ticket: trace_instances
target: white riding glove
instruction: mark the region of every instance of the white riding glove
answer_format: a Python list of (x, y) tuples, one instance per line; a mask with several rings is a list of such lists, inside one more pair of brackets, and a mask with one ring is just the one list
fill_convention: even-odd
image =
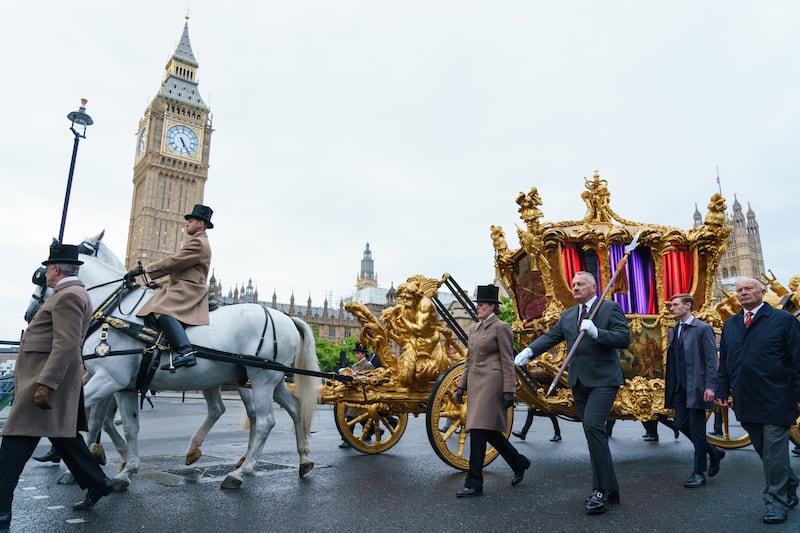
[(580, 330), (585, 331), (592, 339), (597, 339), (598, 335), (598, 329), (591, 319), (584, 319), (581, 323)]
[(524, 348), (515, 358), (515, 365), (519, 366), (523, 366), (532, 358), (533, 354), (532, 350), (528, 347)]

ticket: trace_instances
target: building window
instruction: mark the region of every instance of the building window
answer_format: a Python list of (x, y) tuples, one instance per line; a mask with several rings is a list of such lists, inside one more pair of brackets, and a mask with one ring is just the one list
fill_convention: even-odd
[(347, 338), (351, 336), (351, 328), (349, 327), (345, 327), (344, 330), (344, 337)]
[(328, 337), (331, 338), (335, 338), (336, 334), (336, 330), (334, 326), (329, 326), (328, 331)]

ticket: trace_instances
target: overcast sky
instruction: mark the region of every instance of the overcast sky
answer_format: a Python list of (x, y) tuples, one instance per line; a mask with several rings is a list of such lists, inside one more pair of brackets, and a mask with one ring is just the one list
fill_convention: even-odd
[[(213, 130), (205, 203), (213, 207), (212, 265), (225, 290), (253, 278), (262, 299), (312, 299), (317, 306), (331, 293), (336, 302), (353, 291), (365, 242), (370, 243), (380, 286), (396, 285), (417, 272), (432, 277), (448, 272), (467, 289), (494, 279), (489, 225), (503, 225), (511, 246), (516, 248), (517, 193), (538, 187), (545, 221), (583, 217), (582, 186), (596, 168), (609, 183), (612, 209), (627, 219), (690, 228), (696, 203), (703, 214), (716, 187), (716, 166), (729, 209), (735, 192), (746, 210), (749, 201), (759, 220), (766, 264), (784, 283), (799, 270), (797, 217), (800, 122), (800, 2), (482, 1), (191, 1), (189, 27), (202, 96), (213, 112)], [(32, 288), (30, 277), (58, 232), (73, 141), (66, 116), (85, 97), (95, 123), (80, 144), (64, 241), (74, 243), (105, 228), (107, 244), (125, 258), (137, 124), (155, 94), (183, 29), (186, 1), (140, 0), (136, 2), (78, 1), (4, 2), (0, 10), (0, 47), (3, 51), (0, 242), (0, 339), (18, 339)]]

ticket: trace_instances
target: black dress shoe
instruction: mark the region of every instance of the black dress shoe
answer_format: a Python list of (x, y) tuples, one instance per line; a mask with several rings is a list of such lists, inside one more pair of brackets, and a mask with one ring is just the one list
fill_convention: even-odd
[(113, 483), (110, 479), (106, 478), (103, 483), (98, 487), (88, 489), (84, 500), (73, 505), (73, 509), (78, 511), (91, 509), (101, 498), (111, 493), (113, 489)]
[(512, 435), (524, 441), (525, 439), (526, 441), (526, 434), (521, 432), (516, 432), (512, 431)]
[(562, 439), (561, 435), (555, 435), (549, 440), (552, 442), (560, 442)]
[(714, 453), (710, 456), (709, 460), (709, 464), (708, 473), (709, 477), (713, 477), (719, 473), (720, 469), (720, 464), (721, 460), (725, 457), (725, 452), (722, 448), (714, 447)]
[(688, 480), (684, 483), (684, 487), (689, 488), (698, 488), (704, 486), (706, 482), (705, 476), (701, 473), (694, 472)]
[(55, 449), (51, 447), (47, 452), (41, 455), (31, 457), (36, 461), (41, 462), (47, 462), (58, 463), (61, 461), (61, 457)]
[(347, 449), (352, 447), (348, 442), (344, 441), (342, 441), (338, 446), (338, 448), (343, 449)]
[(529, 467), (530, 469), (531, 464), (529, 459), (525, 458), (526, 463), (523, 469), (515, 472), (513, 477), (511, 481), (511, 485), (514, 486), (518, 484), (523, 481), (525, 472)]
[(607, 504), (608, 502), (606, 494), (602, 491), (596, 490), (592, 494), (585, 502), (585, 511), (590, 515), (603, 513), (607, 511)]
[(648, 435), (644, 435), (643, 440), (647, 442), (658, 442), (659, 438), (657, 434), (646, 434)]
[(0, 530), (6, 530), (10, 528), (11, 517), (11, 513), (10, 512), (6, 512), (4, 513), (0, 513)]
[(196, 359), (194, 353), (196, 352), (192, 351), (184, 354), (178, 354), (173, 356), (172, 363), (172, 367), (170, 367), (169, 363), (162, 365), (161, 370), (173, 370), (180, 367), (190, 367), (196, 365)]
[(795, 446), (791, 451), (792, 454), (796, 456), (800, 456), (800, 446)]
[(787, 497), (787, 504), (790, 509), (796, 507), (798, 504), (798, 496), (794, 493), (790, 492)]
[(762, 521), (767, 524), (780, 524), (785, 522), (787, 517), (786, 512), (781, 510), (771, 509), (763, 516)]
[(482, 495), (482, 489), (478, 488), (474, 488), (464, 487), (456, 493), (456, 498), (466, 498), (478, 496)]

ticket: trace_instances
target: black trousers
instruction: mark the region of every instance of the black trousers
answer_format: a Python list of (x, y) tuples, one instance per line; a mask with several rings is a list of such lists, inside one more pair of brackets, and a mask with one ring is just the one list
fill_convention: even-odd
[(515, 473), (524, 469), (527, 464), (527, 459), (516, 450), (502, 433), (498, 431), (481, 429), (471, 429), (469, 433), (470, 439), (470, 454), (468, 474), (464, 484), (465, 488), (482, 489), (483, 481), (482, 470), (485, 457), (487, 443), (492, 445), (509, 465)]
[(620, 491), (615, 473), (606, 430), (606, 424), (608, 416), (611, 411), (619, 387), (585, 387), (579, 381), (572, 390), (574, 403), (581, 417), (583, 427), (588, 446), (592, 468), (592, 481), (594, 489), (605, 491)]
[(686, 400), (686, 392), (683, 388), (679, 387), (672, 399), (675, 413), (675, 423), (683, 434), (692, 442), (694, 449), (693, 472), (698, 473), (705, 473), (707, 469), (707, 455), (710, 456), (716, 453), (712, 445), (707, 441), (706, 434), (706, 413), (705, 409), (688, 408)]
[[(26, 463), (33, 453), (41, 437), (33, 436), (3, 436), (0, 446), (0, 513), (11, 512), (14, 491)], [(82, 437), (77, 435), (72, 438), (50, 438), (51, 443), (61, 457), (79, 485), (83, 489), (96, 488), (102, 486), (107, 477), (95, 459), (89, 451)]]

